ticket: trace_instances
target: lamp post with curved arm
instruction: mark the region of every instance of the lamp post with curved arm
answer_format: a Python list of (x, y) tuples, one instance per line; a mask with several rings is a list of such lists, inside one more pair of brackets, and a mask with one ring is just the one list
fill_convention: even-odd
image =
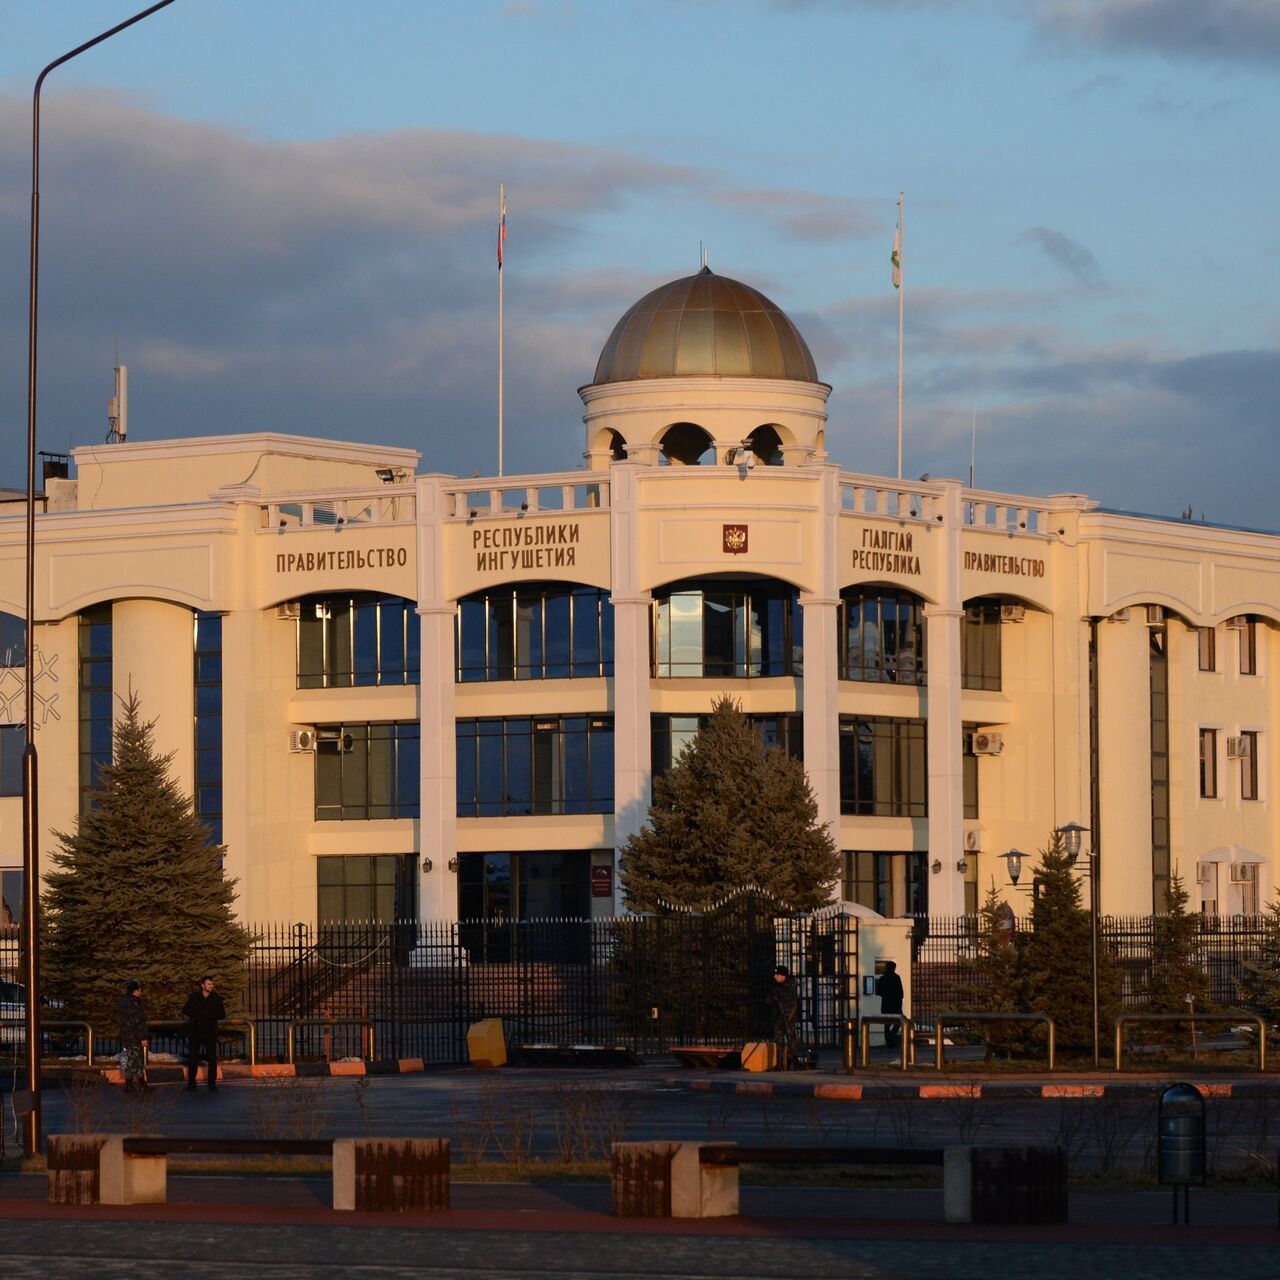
[(29, 1101), (24, 1121), (24, 1154), (37, 1155), (41, 1143), (39, 976), (38, 953), (39, 863), (37, 787), (38, 765), (34, 734), (34, 644), (35, 630), (34, 587), (38, 281), (39, 253), (39, 163), (41, 91), (46, 77), (56, 68), (170, 4), (174, 0), (162, 0), (82, 44), (48, 64), (36, 78), (33, 95), (31, 221), (30, 262), (25, 555), (25, 693), (24, 697), (25, 741), (23, 760), (23, 976), (26, 989), (25, 1062)]

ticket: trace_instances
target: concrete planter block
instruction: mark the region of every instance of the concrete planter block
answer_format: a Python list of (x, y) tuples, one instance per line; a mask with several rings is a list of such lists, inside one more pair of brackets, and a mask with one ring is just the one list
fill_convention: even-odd
[(727, 1166), (703, 1165), (700, 1160), (701, 1143), (679, 1143), (671, 1161), (671, 1216), (675, 1218), (706, 1218), (727, 1216), (736, 1217), (739, 1213), (739, 1169), (737, 1165)]
[(395, 1212), (429, 1210), (442, 1212), (450, 1207), (450, 1143), (448, 1139), (340, 1139), (334, 1141), (332, 1158), (333, 1206), (334, 1210)]
[(133, 1155), (125, 1153), (123, 1146), (125, 1139), (122, 1135), (112, 1135), (105, 1138), (100, 1155), (100, 1203), (105, 1204), (125, 1205), (134, 1204), (163, 1204), (167, 1202), (167, 1157), (163, 1155)]

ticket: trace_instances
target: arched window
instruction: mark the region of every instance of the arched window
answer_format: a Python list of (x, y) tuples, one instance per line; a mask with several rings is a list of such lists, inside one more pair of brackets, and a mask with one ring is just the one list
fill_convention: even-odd
[(713, 448), (712, 438), (705, 429), (695, 424), (686, 422), (673, 424), (663, 433), (661, 462), (665, 465), (677, 465), (690, 466), (699, 465)]
[(746, 438), (759, 463), (768, 466), (782, 466), (784, 461), (779, 433), (772, 425), (765, 424), (754, 429)]
[(766, 579), (749, 581), (708, 579), (675, 584), (654, 593), (653, 674), (657, 677), (726, 677), (735, 678), (800, 675), (803, 669), (803, 614), (796, 589), (788, 584)]
[(1001, 634), (1002, 600), (988, 597), (971, 600), (966, 603), (962, 629), (962, 688), (999, 691), (1001, 687), (1001, 661), (1002, 655)]
[(370, 592), (308, 596), (299, 603), (297, 660), (297, 687), (312, 688), (418, 684), (420, 664), (420, 630), (414, 601)]
[(604, 589), (563, 583), (522, 583), (496, 587), (459, 600), (455, 633), (456, 681), (461, 682), (580, 678), (613, 675), (613, 605)]
[(841, 594), (840, 623), (840, 677), (846, 680), (917, 685), (926, 684), (925, 620), (922, 599), (909, 591), (873, 585), (846, 588)]

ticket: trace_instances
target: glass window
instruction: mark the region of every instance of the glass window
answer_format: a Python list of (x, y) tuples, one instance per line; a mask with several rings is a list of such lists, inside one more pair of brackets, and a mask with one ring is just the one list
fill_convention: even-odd
[(455, 637), (456, 681), (461, 682), (598, 677), (612, 675), (613, 610), (607, 593), (597, 588), (537, 583), (495, 588), (459, 601)]
[[(458, 888), (458, 916), (461, 921), (503, 922), (554, 919), (585, 919), (590, 917), (590, 850), (465, 853), (459, 855)], [(476, 936), (476, 945), (482, 945), (482, 940)]]
[(315, 758), (316, 820), (365, 820), (418, 817), (420, 788), (419, 763), (419, 725), (417, 721), (318, 725)]
[(1255, 731), (1245, 731), (1240, 735), (1243, 752), (1240, 760), (1241, 774), (1241, 795), (1244, 800), (1259, 800), (1259, 775), (1258, 752), (1260, 735)]
[(1258, 674), (1257, 659), (1257, 624), (1255, 619), (1247, 618), (1239, 632), (1239, 670), (1241, 674), (1254, 675)]
[(416, 900), (417, 892), (416, 857), (412, 855), (340, 855), (320, 857), (317, 861), (317, 914), (319, 923), (388, 923), (399, 920), (413, 920), (417, 917)]
[(11, 667), (20, 667), (25, 664), (26, 656), (25, 636), (26, 632), (25, 619), (0, 610), (0, 668)]
[(922, 600), (913, 593), (872, 586), (848, 588), (841, 593), (840, 622), (840, 679), (920, 685), (926, 684), (925, 620)]
[(19, 870), (7, 869), (0, 872), (0, 926), (21, 925), (23, 912), (23, 873)]
[(221, 844), (223, 835), (222, 791), (223, 771), (222, 732), (222, 616), (215, 613), (197, 611), (194, 616), (195, 762), (196, 786), (194, 796), (195, 813), (209, 828), (211, 844)]
[(658, 677), (717, 677), (740, 678), (802, 674), (803, 616), (795, 589), (781, 582), (761, 581), (745, 585), (716, 582), (678, 584), (655, 596), (652, 645), (654, 675)]
[(0, 797), (13, 797), (22, 795), (22, 763), (25, 750), (26, 734), (25, 724), (17, 725), (0, 725)]
[(927, 817), (926, 722), (921, 719), (901, 719), (881, 717), (840, 717), (840, 769), (841, 813), (869, 816)]
[(523, 718), (458, 720), (456, 728), (457, 772), (457, 813), (459, 817), (508, 816), (578, 813), (612, 813), (613, 804), (613, 720), (608, 717)]
[(1200, 729), (1199, 737), (1200, 796), (1206, 798), (1215, 798), (1217, 794), (1217, 731), (1213, 729)]
[(403, 598), (366, 593), (307, 597), (300, 602), (297, 647), (297, 682), (299, 688), (341, 687), (418, 684), (420, 650), (415, 602)]
[(844, 852), (842, 897), (885, 916), (914, 916), (927, 914), (927, 879), (925, 871), (927, 855), (921, 852), (886, 852), (857, 850)]
[(112, 605), (108, 603), (92, 607), (80, 614), (79, 637), (79, 681), (80, 765), (79, 772), (80, 812), (85, 813), (93, 806), (92, 792), (97, 785), (101, 768), (112, 761), (114, 710), (112, 648)]
[(1000, 600), (983, 599), (971, 602), (966, 608), (962, 628), (962, 688), (996, 691), (1001, 690), (1001, 645)]
[[(651, 716), (651, 768), (654, 776), (665, 774), (677, 760), (707, 720), (707, 716), (678, 716), (655, 714)], [(761, 736), (766, 749), (779, 748), (792, 758), (803, 760), (803, 717), (799, 714), (781, 715), (753, 715), (748, 717), (751, 726)]]
[(1198, 669), (1203, 672), (1216, 672), (1216, 627), (1197, 627)]
[(975, 726), (965, 725), (962, 737), (963, 807), (963, 818), (974, 820), (979, 819), (979, 775), (978, 758), (973, 749), (973, 734)]

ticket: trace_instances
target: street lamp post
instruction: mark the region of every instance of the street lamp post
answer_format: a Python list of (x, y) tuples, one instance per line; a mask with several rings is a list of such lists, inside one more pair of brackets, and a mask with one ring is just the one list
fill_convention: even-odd
[[(1091, 934), (1090, 938), (1093, 1062), (1095, 1068), (1100, 1067), (1100, 1014), (1098, 961), (1099, 957), (1099, 905), (1098, 860), (1096, 850), (1092, 850), (1086, 855), (1089, 860), (1088, 871), (1090, 886), (1090, 912)], [(1081, 851), (1082, 836), (1090, 830), (1072, 821), (1056, 829), (1056, 834), (1061, 837), (1070, 864), (1073, 868)]]
[(35, 82), (33, 97), (27, 442), (25, 551), (25, 643), (24, 692), (25, 742), (23, 758), (23, 974), (26, 991), (25, 1031), (26, 1041), (25, 1066), (30, 1103), (24, 1119), (24, 1153), (29, 1156), (38, 1154), (41, 1142), (40, 1041), (38, 942), (39, 885), (38, 801), (38, 764), (34, 733), (34, 647), (35, 627), (34, 590), (38, 279), (39, 253), (39, 159), (41, 91), (46, 77), (56, 68), (170, 4), (174, 0), (162, 0), (68, 52), (44, 67)]

